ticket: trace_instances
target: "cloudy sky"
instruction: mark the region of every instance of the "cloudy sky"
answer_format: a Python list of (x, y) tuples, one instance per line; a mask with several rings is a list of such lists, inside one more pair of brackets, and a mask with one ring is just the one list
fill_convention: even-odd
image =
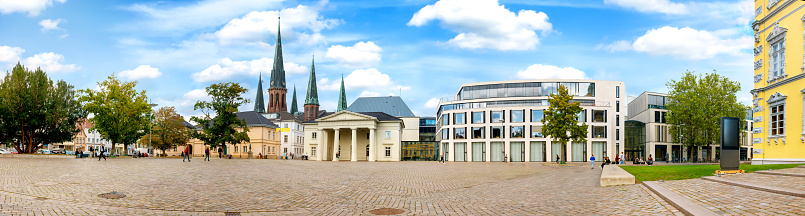
[[(367, 0), (296, 1), (214, 0), (188, 1), (154, 1), (0, 0), (0, 67), (7, 71), (19, 61), (27, 67), (41, 67), (54, 79), (63, 79), (79, 88), (95, 88), (97, 83), (113, 73), (125, 80), (138, 82), (138, 88), (147, 91), (148, 97), (161, 106), (175, 106), (183, 116), (197, 115), (192, 107), (195, 101), (207, 98), (203, 88), (217, 82), (236, 82), (252, 90), (245, 95), (253, 101), (260, 71), (267, 78), (271, 69), (277, 30), (277, 16), (281, 16), (284, 61), (289, 97), (295, 84), (300, 107), (304, 102), (311, 60), (315, 56), (320, 102), (324, 110), (335, 110), (340, 77), (344, 75), (348, 103), (361, 96), (401, 95), (415, 114), (434, 117), (439, 97), (453, 97), (462, 83), (519, 79), (566, 78), (625, 81), (629, 95), (638, 95), (644, 91), (667, 92), (666, 82), (677, 79), (687, 70), (699, 72), (716, 72), (742, 83), (740, 100), (749, 105), (752, 83), (752, 31), (750, 25), (754, 18), (753, 0), (694, 1), (678, 0), (412, 0), (387, 1)], [(241, 111), (252, 110), (252, 103), (240, 107)]]

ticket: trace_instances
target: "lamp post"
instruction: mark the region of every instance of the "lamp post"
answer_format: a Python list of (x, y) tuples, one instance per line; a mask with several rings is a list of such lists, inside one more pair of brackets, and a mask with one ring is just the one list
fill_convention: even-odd
[(500, 134), (501, 142), (501, 150), (504, 154), (503, 162), (506, 162), (507, 159), (505, 149), (505, 130), (504, 119), (502, 118), (497, 121), (501, 123), (501, 130)]
[[(152, 137), (151, 139), (152, 133), (152, 125), (154, 116), (153, 115), (153, 107), (159, 106), (157, 105), (159, 104), (152, 103), (148, 105), (152, 107), (151, 112), (151, 114), (149, 120), (149, 140), (148, 151), (151, 151), (152, 147), (151, 148), (151, 143)], [(148, 153), (151, 154), (151, 152)]]

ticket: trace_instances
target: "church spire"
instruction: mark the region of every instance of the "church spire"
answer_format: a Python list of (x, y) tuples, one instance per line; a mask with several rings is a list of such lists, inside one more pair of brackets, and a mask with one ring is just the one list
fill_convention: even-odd
[(278, 18), (278, 28), (277, 39), (275, 47), (275, 53), (274, 57), (273, 68), (271, 72), (271, 83), (270, 88), (281, 88), (286, 89), (285, 78), (285, 73), (284, 69), (283, 60), (281, 40), (280, 26), (279, 21), (279, 16)]
[(292, 96), (292, 102), (290, 110), (290, 114), (295, 115), (298, 111), (297, 102), (297, 98), (295, 84), (294, 86)]
[(343, 74), (342, 73), (341, 83), (340, 92), (338, 100), (338, 106), (336, 111), (338, 112), (339, 111), (346, 110), (347, 108), (347, 104), (345, 91)]
[(319, 104), (317, 92), (316, 78), (315, 71), (315, 59), (313, 59), (311, 64), (311, 68), (309, 76), (309, 82), (307, 88), (307, 92), (305, 101), (305, 105), (311, 104), (315, 104), (317, 105)]
[(265, 106), (262, 87), (262, 79), (261, 72), (258, 80), (258, 84), (256, 98), (255, 100), (254, 111), (260, 113), (265, 113)]

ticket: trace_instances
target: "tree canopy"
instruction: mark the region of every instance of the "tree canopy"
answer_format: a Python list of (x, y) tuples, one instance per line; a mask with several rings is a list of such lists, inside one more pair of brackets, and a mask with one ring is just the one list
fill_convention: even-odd
[(202, 112), (203, 116), (192, 116), (191, 120), (201, 125), (203, 132), (193, 131), (191, 137), (200, 140), (214, 148), (220, 145), (224, 146), (226, 152), (226, 144), (236, 144), (245, 142), (249, 142), (248, 130), (245, 120), (238, 118), (237, 113), (237, 109), (240, 105), (250, 102), (241, 96), (248, 90), (235, 83), (218, 83), (207, 87), (206, 91), (213, 101), (197, 101), (193, 108)]
[[(735, 117), (743, 119), (749, 107), (738, 102), (736, 93), (741, 90), (739, 82), (730, 80), (724, 76), (713, 73), (695, 75), (689, 70), (678, 81), (672, 80), (666, 84), (670, 90), (666, 102), (666, 108), (669, 112), (666, 117), (667, 123), (677, 127), (669, 127), (669, 132), (673, 137), (674, 142), (680, 143), (684, 146), (705, 146), (718, 143), (720, 139), (720, 117)], [(742, 126), (746, 123), (741, 121)]]
[(586, 142), (587, 132), (588, 127), (585, 123), (579, 124), (578, 119), (578, 114), (582, 111), (579, 102), (571, 102), (575, 96), (569, 94), (567, 87), (560, 85), (557, 92), (550, 95), (548, 100), (549, 104), (549, 108), (544, 111), (544, 117), (542, 120), (543, 125), (542, 130), (543, 135), (551, 137), (553, 142), (557, 142), (562, 144), (562, 150), (561, 161), (565, 163), (567, 152), (567, 142), (571, 141), (576, 142)]
[(73, 86), (61, 80), (55, 83), (39, 68), (33, 71), (27, 69), (18, 63), (4, 78), (0, 84), (0, 143), (10, 143), (19, 153), (34, 153), (45, 144), (56, 143), (71, 141), (76, 133), (80, 130), (77, 126), (87, 117), (87, 113), (82, 109)]
[(84, 109), (95, 115), (89, 119), (93, 124), (92, 130), (98, 131), (103, 137), (113, 143), (113, 147), (110, 153), (114, 154), (114, 144), (123, 144), (124, 151), (129, 144), (133, 144), (147, 133), (151, 112), (151, 108), (147, 101), (146, 93), (144, 90), (139, 92), (135, 89), (137, 82), (125, 82), (120, 80), (113, 74), (105, 80), (98, 83), (99, 89), (95, 90), (89, 89), (80, 90), (82, 94), (79, 100), (85, 103)]
[(180, 145), (186, 144), (190, 138), (191, 130), (184, 123), (184, 119), (176, 112), (174, 107), (162, 107), (155, 113), (152, 127), (152, 131), (150, 134), (146, 134), (140, 141), (140, 145), (148, 145), (150, 140), (150, 146), (156, 149), (164, 151)]

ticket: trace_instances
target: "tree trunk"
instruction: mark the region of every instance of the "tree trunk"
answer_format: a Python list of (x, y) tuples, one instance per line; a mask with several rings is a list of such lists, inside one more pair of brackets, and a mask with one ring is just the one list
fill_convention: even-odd
[(566, 161), (567, 149), (566, 143), (562, 143), (562, 150), (561, 152), (562, 164), (565, 164), (567, 160)]

